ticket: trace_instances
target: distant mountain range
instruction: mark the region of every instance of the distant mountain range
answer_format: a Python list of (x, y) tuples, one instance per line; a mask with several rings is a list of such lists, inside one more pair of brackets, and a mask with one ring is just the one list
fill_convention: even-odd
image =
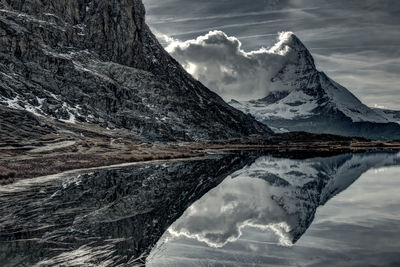
[(272, 132), (268, 127), (228, 105), (221, 98), (194, 79), (164, 50), (145, 23), (145, 12), (142, 1), (106, 1), (96, 0), (44, 1), (0, 0), (0, 106), (29, 111), (37, 116), (52, 118), (69, 123), (88, 123), (101, 125), (105, 128), (129, 130), (131, 134), (145, 140), (182, 140), (189, 141), (232, 138), (252, 135), (268, 135)]
[(270, 93), (262, 99), (240, 102), (233, 100), (229, 103), (234, 107), (252, 115), (258, 120), (266, 124), (278, 132), (293, 131), (304, 131), (316, 133), (326, 133), (349, 136), (358, 136), (375, 139), (400, 139), (400, 111), (373, 109), (365, 105), (348, 90), (328, 77), (325, 73), (318, 71), (311, 54), (300, 40), (293, 34), (287, 34), (286, 40), (283, 40), (274, 52), (291, 58), (271, 81)]

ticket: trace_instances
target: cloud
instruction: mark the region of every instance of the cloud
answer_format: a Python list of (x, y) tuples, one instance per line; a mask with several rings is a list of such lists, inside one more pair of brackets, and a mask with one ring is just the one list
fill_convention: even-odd
[(271, 49), (262, 48), (255, 51), (247, 52), (243, 50), (240, 40), (235, 37), (230, 37), (221, 31), (212, 31), (205, 35), (195, 39), (182, 42), (177, 40), (165, 39), (169, 44), (166, 49), (169, 53), (181, 63), (186, 70), (212, 90), (219, 94), (227, 101), (234, 99), (243, 101), (265, 97), (271, 89), (269, 86), (273, 77), (281, 70), (284, 65), (294, 59), (290, 57), (290, 48), (288, 44), (291, 37), (292, 33), (288, 32), (280, 33), (278, 41)]

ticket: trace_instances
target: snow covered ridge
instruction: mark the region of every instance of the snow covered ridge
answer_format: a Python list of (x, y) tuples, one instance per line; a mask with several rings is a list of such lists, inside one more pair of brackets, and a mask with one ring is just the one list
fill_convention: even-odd
[[(286, 96), (273, 102), (267, 102), (263, 99), (240, 102), (231, 100), (230, 104), (236, 108), (246, 113), (250, 113), (258, 119), (262, 121), (274, 119), (306, 119), (318, 114), (319, 108), (328, 107), (343, 114), (354, 122), (363, 122), (386, 123), (394, 121), (387, 116), (368, 107), (362, 103), (344, 87), (329, 79), (322, 73), (316, 71), (314, 84), (310, 83), (314, 77), (308, 77), (309, 79), (305, 80), (303, 84), (308, 83), (307, 87), (303, 87), (302, 82), (295, 83), (289, 82), (284, 82), (278, 79), (276, 81), (278, 87), (285, 88)], [(276, 94), (273, 92), (266, 97)]]

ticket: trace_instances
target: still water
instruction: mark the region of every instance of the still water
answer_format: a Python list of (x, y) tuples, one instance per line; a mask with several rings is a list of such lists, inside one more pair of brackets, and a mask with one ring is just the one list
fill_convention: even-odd
[(211, 190), (192, 206), (170, 227), (148, 259), (148, 266), (400, 266), (400, 167), (392, 167), (399, 164), (399, 155), (390, 155), (379, 153), (368, 153), (361, 155), (345, 155), (328, 158), (318, 158), (303, 160), (278, 159), (271, 157), (261, 157), (252, 164), (226, 178), (219, 186)]
[(247, 154), (213, 155), (205, 158), (151, 163), (85, 173), (57, 175), (21, 181), (7, 186), (0, 186), (0, 266), (134, 266), (138, 265), (159, 266), (400, 266), (400, 153), (372, 152), (361, 154), (349, 154), (301, 159), (295, 156), (256, 156)]

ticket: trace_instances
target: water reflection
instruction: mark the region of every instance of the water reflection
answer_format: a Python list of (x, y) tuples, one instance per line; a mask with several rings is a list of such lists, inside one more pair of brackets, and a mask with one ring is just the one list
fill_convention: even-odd
[(268, 156), (258, 157), (246, 154), (215, 155), (200, 159), (143, 164), (128, 167), (102, 170), (87, 174), (56, 175), (37, 179), (25, 180), (12, 185), (0, 186), (0, 266), (128, 266), (144, 264), (149, 253), (158, 240), (158, 246), (153, 250), (148, 265), (183, 265), (182, 261), (169, 255), (169, 248), (177, 248), (174, 253), (188, 252), (194, 241), (205, 245), (208, 262), (215, 255), (214, 263), (223, 264), (223, 259), (215, 253), (229, 247), (235, 252), (229, 255), (231, 262), (241, 262), (233, 256), (244, 247), (257, 253), (251, 255), (253, 263), (255, 254), (260, 264), (266, 262), (265, 256), (260, 247), (243, 240), (247, 238), (277, 243), (286, 247), (298, 241), (313, 221), (317, 207), (324, 204), (333, 196), (344, 190), (368, 169), (399, 164), (399, 155), (395, 153), (367, 153), (354, 155), (350, 154), (330, 157), (298, 160)]
[(202, 159), (139, 165), (130, 167), (99, 171), (82, 175), (54, 176), (22, 181), (16, 184), (0, 187), (0, 266), (99, 266), (111, 266), (143, 264), (147, 254), (164, 232), (185, 210), (189, 206), (209, 190), (217, 185), (229, 174), (241, 168), (250, 162), (251, 158), (235, 155), (216, 156)]
[[(396, 153), (366, 153), (364, 154), (348, 154), (325, 158), (316, 158), (301, 160), (288, 159), (265, 156), (257, 159), (254, 163), (239, 170), (228, 177), (217, 187), (210, 191), (186, 210), (182, 217), (177, 220), (168, 230), (150, 257), (149, 264), (154, 266), (163, 265), (184, 264), (182, 260), (176, 262), (172, 261), (168, 252), (162, 253), (163, 249), (168, 251), (169, 247), (185, 244), (185, 249), (194, 244), (191, 240), (201, 242), (212, 248), (222, 248), (241, 239), (244, 230), (247, 236), (258, 235), (256, 240), (276, 243), (282, 246), (289, 246), (297, 242), (313, 222), (317, 208), (323, 205), (333, 197), (347, 188), (363, 174), (370, 169), (396, 165), (400, 165), (400, 156)], [(266, 259), (260, 259), (260, 265)], [(178, 254), (183, 258), (184, 252)]]

